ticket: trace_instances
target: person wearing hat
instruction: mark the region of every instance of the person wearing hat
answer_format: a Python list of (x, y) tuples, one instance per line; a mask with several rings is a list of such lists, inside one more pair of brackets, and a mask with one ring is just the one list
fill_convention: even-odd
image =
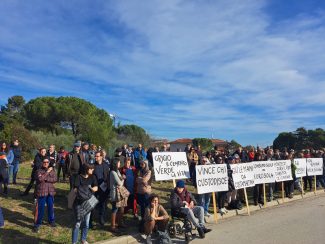
[(42, 167), (36, 173), (36, 194), (37, 200), (35, 212), (35, 218), (34, 229), (33, 231), (37, 233), (42, 222), (44, 214), (45, 202), (48, 210), (48, 221), (51, 226), (55, 228), (54, 211), (54, 199), (55, 191), (54, 184), (57, 180), (56, 174), (53, 168), (49, 166), (50, 163), (49, 159), (45, 158), (42, 163)]
[(205, 233), (207, 233), (211, 231), (211, 229), (206, 228), (204, 224), (204, 208), (200, 206), (197, 206), (197, 203), (195, 199), (191, 193), (185, 188), (185, 183), (183, 180), (179, 180), (176, 185), (176, 186), (172, 192), (171, 195), (170, 199), (172, 212), (176, 212), (186, 214), (187, 217), (192, 224), (196, 227), (200, 237), (203, 238), (205, 237)]
[(83, 153), (81, 151), (81, 143), (82, 142), (78, 141), (74, 143), (74, 147), (72, 151), (71, 151), (66, 159), (66, 164), (65, 162), (66, 170), (66, 171), (69, 177), (70, 185), (70, 190), (71, 190), (75, 180), (81, 172), (82, 166), (83, 165), (86, 163)]

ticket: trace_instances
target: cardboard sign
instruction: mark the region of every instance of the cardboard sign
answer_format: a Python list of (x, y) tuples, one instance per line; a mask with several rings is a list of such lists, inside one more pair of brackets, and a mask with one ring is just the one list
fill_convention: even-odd
[(307, 169), (307, 174), (308, 176), (321, 175), (323, 174), (323, 158), (308, 158), (306, 159)]
[(296, 167), (295, 171), (295, 175), (297, 178), (306, 176), (306, 159), (304, 158), (298, 158), (294, 159), (294, 164)]
[(292, 180), (291, 162), (291, 160), (278, 160), (274, 162), (275, 171), (276, 181), (276, 182), (280, 182), (285, 181)]
[(274, 162), (276, 161), (255, 161), (257, 162), (253, 162), (254, 168), (254, 178), (255, 184), (272, 183), (276, 182), (275, 181), (275, 171)]
[(153, 154), (152, 152), (154, 169), (155, 180), (157, 181), (177, 179), (183, 179), (190, 178), (189, 168), (187, 160), (186, 153), (184, 152), (154, 152)]
[(232, 175), (234, 183), (235, 189), (240, 189), (248, 187), (251, 187), (255, 185), (254, 180), (254, 164), (252, 163), (243, 163), (239, 164), (230, 164), (230, 166), (232, 170)]
[(210, 193), (213, 192), (228, 191), (228, 179), (227, 168), (226, 164), (212, 164), (210, 165), (197, 165), (196, 168), (196, 179), (198, 194)]

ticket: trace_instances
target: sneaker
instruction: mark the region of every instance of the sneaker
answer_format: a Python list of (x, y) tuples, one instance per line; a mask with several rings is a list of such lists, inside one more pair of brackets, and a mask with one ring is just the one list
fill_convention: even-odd
[(53, 228), (57, 227), (56, 226), (56, 223), (54, 222), (49, 224), (51, 225), (50, 226)]
[(35, 233), (39, 233), (39, 227), (36, 227), (36, 225), (33, 229), (34, 234)]
[(202, 227), (198, 227), (197, 230), (199, 234), (200, 238), (203, 238), (201, 239), (205, 238), (205, 233)]
[(203, 215), (206, 217), (210, 217), (211, 215), (211, 214), (207, 212)]
[(228, 213), (228, 210), (225, 208), (223, 208), (223, 211), (226, 213)]
[(146, 244), (152, 244), (151, 235), (148, 235), (146, 238)]
[(80, 242), (82, 243), (80, 244), (90, 244), (85, 240)]

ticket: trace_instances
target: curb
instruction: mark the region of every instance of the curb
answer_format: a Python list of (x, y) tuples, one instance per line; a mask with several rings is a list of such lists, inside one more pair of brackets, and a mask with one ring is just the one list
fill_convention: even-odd
[[(316, 194), (313, 192), (306, 192), (303, 196), (301, 195), (294, 195), (292, 199), (284, 198), (284, 202), (282, 202), (282, 198), (279, 198), (271, 202), (267, 202), (266, 206), (265, 207), (260, 205), (256, 206), (252, 205), (248, 206), (250, 207), (250, 213), (254, 212), (267, 209), (271, 207), (283, 205), (283, 204), (306, 199), (317, 196), (325, 194), (325, 190), (318, 190), (317, 189)], [(135, 233), (132, 235), (128, 235), (98, 242), (94, 243), (97, 244), (123, 244), (140, 243), (142, 239), (142, 238), (140, 233)], [(237, 216), (248, 216), (246, 206), (244, 206), (243, 209), (239, 210), (231, 210), (226, 214), (222, 216), (218, 213), (217, 215), (218, 221), (226, 219)], [(214, 221), (214, 216), (212, 213), (211, 215), (208, 219), (206, 218), (208, 224), (215, 224)]]

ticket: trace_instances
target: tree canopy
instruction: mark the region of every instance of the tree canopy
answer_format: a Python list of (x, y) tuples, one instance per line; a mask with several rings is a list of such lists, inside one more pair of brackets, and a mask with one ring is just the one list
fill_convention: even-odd
[(192, 141), (193, 145), (197, 147), (199, 145), (201, 146), (201, 150), (203, 151), (207, 151), (212, 149), (213, 147), (213, 143), (210, 139), (206, 138), (194, 138)]
[(74, 97), (40, 97), (31, 100), (24, 106), (27, 122), (27, 126), (33, 129), (49, 131), (53, 134), (59, 135), (62, 130), (71, 130), (76, 139), (78, 139), (101, 145), (108, 145), (110, 140), (113, 136), (113, 124), (111, 119), (106, 111), (98, 108), (94, 105), (82, 99)]
[(283, 132), (278, 135), (275, 139), (273, 143), (273, 147), (279, 149), (281, 149), (285, 147), (287, 148), (299, 150), (309, 148), (319, 149), (325, 147), (325, 132), (322, 128), (318, 128), (314, 130), (306, 130), (305, 128), (301, 127), (292, 132)]

